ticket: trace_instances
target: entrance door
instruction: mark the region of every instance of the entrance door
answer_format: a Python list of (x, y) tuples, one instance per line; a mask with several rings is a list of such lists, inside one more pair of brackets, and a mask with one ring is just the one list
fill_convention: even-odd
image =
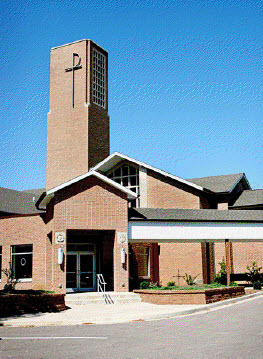
[(67, 252), (67, 266), (66, 281), (67, 291), (79, 291), (83, 290), (90, 291), (95, 289), (96, 279), (95, 257), (95, 253), (81, 252)]

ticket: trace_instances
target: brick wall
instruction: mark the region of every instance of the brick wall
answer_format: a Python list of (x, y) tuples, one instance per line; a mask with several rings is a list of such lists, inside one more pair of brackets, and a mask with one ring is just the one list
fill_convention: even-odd
[(254, 260), (259, 266), (263, 267), (263, 243), (258, 242), (258, 243), (249, 242), (245, 243), (239, 242), (234, 242), (233, 244), (232, 242), (233, 250), (233, 261), (234, 273), (242, 273), (247, 272), (246, 266), (251, 264)]
[[(65, 232), (69, 230), (79, 229), (95, 231), (106, 231), (111, 230), (115, 233), (113, 254), (114, 270), (114, 291), (128, 291), (128, 272), (127, 268), (128, 262), (128, 257), (125, 265), (121, 264), (120, 250), (123, 246), (127, 255), (128, 253), (128, 243), (122, 244), (117, 243), (117, 232), (123, 232), (127, 233), (128, 227), (128, 209), (126, 195), (95, 177), (90, 177), (59, 191), (48, 208), (48, 216), (49, 220), (48, 227), (48, 231), (52, 231), (53, 245), (52, 244), (53, 252), (53, 287), (56, 292), (64, 292), (66, 285), (66, 278), (65, 274), (66, 268), (61, 268), (57, 263), (57, 250), (61, 246), (66, 254), (66, 243), (62, 245), (55, 244), (54, 239), (55, 232)], [(62, 284), (62, 288), (59, 288), (59, 284)], [(53, 219), (51, 214), (53, 211)]]
[(194, 194), (194, 190), (190, 191), (189, 188), (184, 185), (168, 179), (151, 171), (148, 171), (147, 183), (148, 185), (148, 207), (151, 208), (196, 208), (196, 209), (200, 208), (200, 199), (196, 192)]
[[(28, 215), (26, 216), (12, 216), (0, 219), (0, 244), (2, 247), (2, 268), (9, 268), (9, 263), (11, 260), (11, 245), (33, 244), (33, 264), (32, 281), (17, 284), (16, 289), (46, 289), (46, 235), (45, 224), (40, 215)], [(5, 276), (2, 272), (2, 279), (0, 285), (1, 290), (7, 281)]]
[[(92, 42), (85, 40), (51, 49), (50, 78), (50, 110), (48, 115), (47, 134), (47, 190), (87, 172), (89, 168), (101, 161), (109, 155), (109, 123), (107, 93), (108, 72), (107, 53)], [(106, 109), (98, 106), (92, 102), (91, 90), (92, 86), (92, 68), (91, 64), (93, 46), (106, 55)], [(67, 73), (64, 69), (72, 67), (72, 56), (73, 52), (80, 55), (82, 68), (74, 71), (74, 108), (72, 104), (72, 71)]]
[[(182, 184), (173, 180), (168, 179), (161, 175), (148, 171), (148, 207), (153, 208), (167, 208), (188, 209), (211, 208), (211, 205), (208, 198), (201, 195), (201, 193)], [(165, 285), (170, 281), (174, 281), (178, 284), (176, 276), (178, 275), (178, 269), (180, 275), (190, 274), (193, 276), (198, 275), (197, 282), (203, 282), (203, 266), (201, 244), (199, 243), (160, 243), (160, 253), (159, 260), (160, 270), (159, 274), (160, 278), (160, 284)], [(180, 286), (186, 283), (182, 277), (179, 281)]]

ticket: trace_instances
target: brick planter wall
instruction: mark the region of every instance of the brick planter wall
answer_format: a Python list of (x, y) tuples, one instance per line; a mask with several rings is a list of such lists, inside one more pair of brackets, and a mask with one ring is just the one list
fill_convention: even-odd
[(245, 294), (244, 287), (230, 287), (226, 288), (213, 288), (190, 290), (134, 290), (135, 293), (139, 293), (141, 297), (142, 301), (151, 303), (156, 304), (206, 304), (215, 302), (231, 298), (242, 296)]
[(6, 317), (15, 315), (19, 315), (27, 313), (50, 312), (56, 312), (61, 311), (66, 309), (65, 302), (65, 294), (45, 294), (41, 295), (19, 294), (8, 294), (6, 295), (0, 295), (0, 317)]

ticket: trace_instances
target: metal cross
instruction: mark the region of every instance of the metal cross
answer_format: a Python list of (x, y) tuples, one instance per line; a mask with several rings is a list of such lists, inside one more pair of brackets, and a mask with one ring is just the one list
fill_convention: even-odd
[[(72, 67), (68, 68), (65, 69), (66, 72), (68, 72), (72, 71), (72, 106), (74, 109), (74, 74), (75, 70), (81, 69), (82, 67), (82, 65), (80, 65), (81, 61), (81, 57), (76, 53), (73, 53), (72, 62)], [(74, 66), (75, 61), (75, 57), (78, 57), (78, 63), (75, 65)]]
[(178, 287), (180, 284), (179, 281), (180, 283), (180, 278), (183, 278), (185, 276), (180, 275), (179, 268), (178, 270), (178, 274), (173, 276), (173, 277), (177, 278), (178, 282)]

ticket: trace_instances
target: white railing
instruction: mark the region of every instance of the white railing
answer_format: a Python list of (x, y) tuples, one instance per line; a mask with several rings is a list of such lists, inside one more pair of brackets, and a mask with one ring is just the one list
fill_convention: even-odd
[(106, 283), (102, 274), (97, 274), (97, 292), (100, 292), (105, 293), (105, 287), (107, 283)]

